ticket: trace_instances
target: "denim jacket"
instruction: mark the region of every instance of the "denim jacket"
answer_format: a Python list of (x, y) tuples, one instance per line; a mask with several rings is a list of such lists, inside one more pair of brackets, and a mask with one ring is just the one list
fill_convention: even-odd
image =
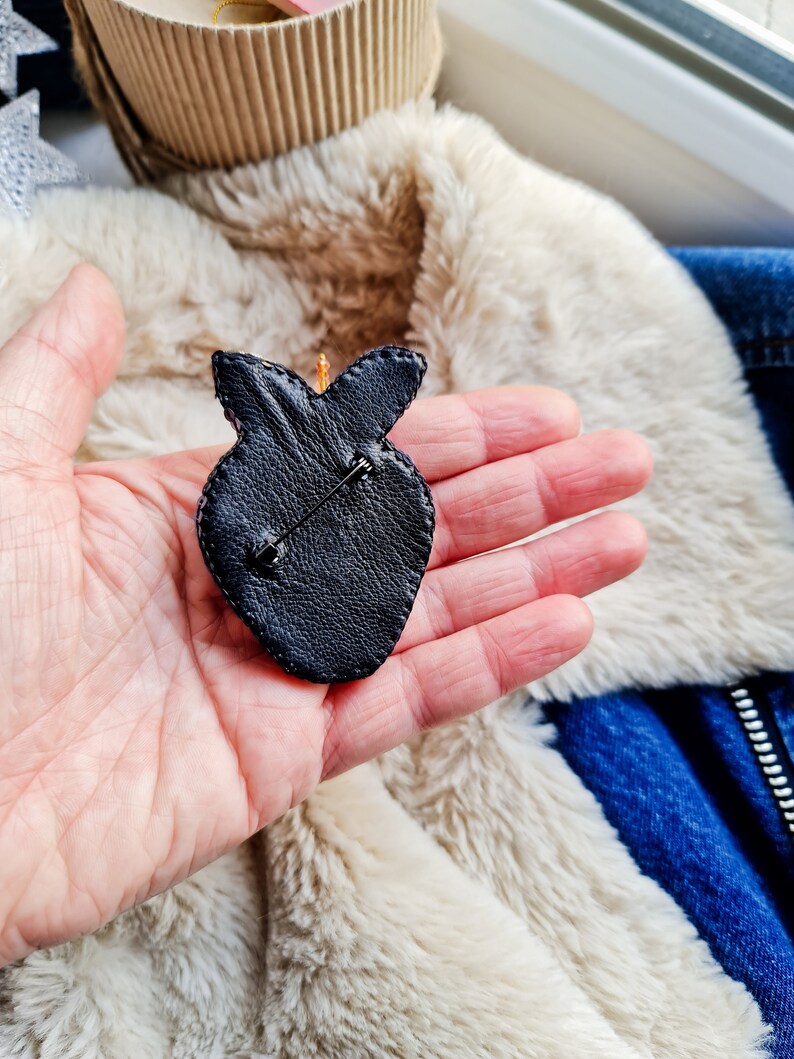
[[(692, 686), (657, 692), (630, 691), (553, 704), (546, 712), (557, 728), (559, 749), (596, 796), (643, 871), (660, 883), (684, 909), (727, 973), (748, 986), (774, 1032), (770, 1053), (778, 1059), (794, 1057), (794, 673), (767, 673), (749, 677), (729, 687)], [(728, 330), (758, 408), (771, 451), (790, 491), (794, 492), (794, 250), (684, 248), (671, 251), (700, 286)]]

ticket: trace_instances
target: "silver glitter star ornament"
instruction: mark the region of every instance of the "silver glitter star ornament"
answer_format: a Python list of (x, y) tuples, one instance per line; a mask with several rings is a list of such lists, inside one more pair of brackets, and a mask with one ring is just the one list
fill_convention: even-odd
[(17, 60), (20, 55), (30, 55), (57, 50), (58, 44), (46, 34), (13, 10), (11, 0), (0, 0), (0, 91), (10, 99), (15, 98), (18, 90), (17, 77)]
[(39, 138), (39, 93), (34, 89), (0, 109), (0, 215), (29, 217), (33, 195), (38, 186), (83, 182), (86, 178), (72, 160)]

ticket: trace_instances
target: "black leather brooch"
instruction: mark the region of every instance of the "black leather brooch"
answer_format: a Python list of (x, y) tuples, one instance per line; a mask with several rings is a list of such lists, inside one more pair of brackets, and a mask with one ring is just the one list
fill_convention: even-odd
[(392, 652), (412, 608), (430, 554), (434, 529), (434, 510), (429, 488), (412, 461), (385, 438), (415, 396), (427, 366), (423, 356), (410, 350), (388, 345), (365, 354), (339, 375), (323, 393), (314, 392), (294, 371), (244, 353), (218, 352), (212, 357), (217, 395), (239, 439), (215, 466), (203, 490), (196, 516), (198, 538), (207, 566), (229, 604), (286, 672), (317, 683), (335, 683), (363, 678), (374, 672)]

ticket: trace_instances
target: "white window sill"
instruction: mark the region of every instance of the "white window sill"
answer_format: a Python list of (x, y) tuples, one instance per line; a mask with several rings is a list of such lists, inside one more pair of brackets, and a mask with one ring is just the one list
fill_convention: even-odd
[[(449, 44), (445, 95), (471, 109), (480, 110), (522, 149), (627, 199), (619, 193), (625, 174), (610, 174), (602, 159), (591, 173), (590, 158), (575, 158), (575, 143), (556, 149), (548, 123), (558, 99), (538, 78), (545, 71), (553, 83), (562, 82), (582, 92), (580, 111), (588, 106), (585, 96), (600, 106), (603, 119), (614, 138), (616, 126), (604, 108), (679, 150), (670, 165), (682, 169), (681, 151), (704, 165), (693, 169), (693, 181), (701, 184), (705, 199), (706, 170), (726, 178), (714, 185), (717, 198), (725, 198), (733, 184), (749, 193), (739, 212), (755, 212), (756, 226), (747, 214), (737, 220), (737, 241), (794, 242), (794, 134), (648, 49), (560, 0), (439, 0)], [(559, 141), (574, 137), (575, 102), (571, 96), (559, 110)], [(730, 208), (721, 225), (712, 226), (715, 241), (730, 241)], [(664, 238), (676, 233), (676, 225), (661, 223), (659, 234)], [(488, 63), (487, 76), (478, 77), (477, 63)], [(637, 158), (635, 179), (642, 179), (642, 158)], [(638, 137), (637, 151), (648, 147), (648, 141)], [(496, 61), (494, 49), (500, 49), (506, 61)], [(712, 230), (706, 225), (696, 239)], [(625, 157), (632, 156), (628, 138)]]

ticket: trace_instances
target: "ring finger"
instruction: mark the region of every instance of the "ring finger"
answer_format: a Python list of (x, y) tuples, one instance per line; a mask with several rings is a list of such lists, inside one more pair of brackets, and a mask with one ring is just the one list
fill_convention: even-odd
[(488, 620), (545, 596), (564, 594), (582, 597), (626, 576), (640, 566), (646, 550), (646, 536), (641, 524), (630, 515), (620, 512), (605, 512), (527, 543), (476, 557), (428, 572), (396, 650), (400, 652)]

